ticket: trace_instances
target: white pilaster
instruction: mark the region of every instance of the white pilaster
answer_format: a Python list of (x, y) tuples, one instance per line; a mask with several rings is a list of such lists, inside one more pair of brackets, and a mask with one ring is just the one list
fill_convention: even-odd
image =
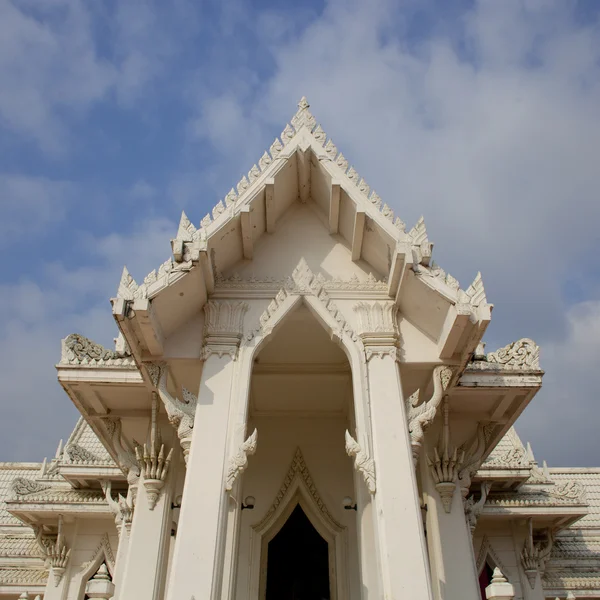
[(117, 553), (115, 561), (115, 566), (113, 578), (115, 585), (115, 589), (114, 598), (119, 598), (119, 596), (126, 570), (126, 563), (128, 556), (130, 536), (131, 534), (131, 520), (121, 520), (120, 524), (117, 527), (119, 535), (119, 539)]
[(409, 597), (414, 600), (429, 600), (432, 596), (418, 494), (398, 364), (397, 333), (395, 319), (395, 309), (392, 302), (357, 303), (355, 310), (358, 318), (359, 332), (365, 348), (369, 388), (374, 457), (377, 487), (374, 497), (379, 560), (381, 573), (381, 597), (396, 600)]
[(243, 317), (247, 309), (247, 304), (239, 302), (217, 302), (209, 301), (205, 308), (206, 319), (205, 334), (204, 362), (193, 431), (191, 449), (188, 457), (186, 478), (183, 493), (181, 511), (168, 589), (167, 600), (176, 600), (193, 597), (199, 600), (214, 600), (220, 597), (223, 577), (223, 550), (225, 545), (228, 502), (225, 480), (226, 465), (229, 459), (228, 432), (232, 390), (236, 376), (235, 361), (242, 332)]
[[(151, 508), (153, 500), (144, 487), (144, 472), (140, 476), (135, 508), (128, 542), (127, 555), (124, 570), (119, 572), (119, 577), (115, 577), (117, 588), (114, 599), (127, 600), (131, 598), (144, 598), (148, 600), (162, 600), (163, 596), (166, 576), (165, 567), (168, 556), (168, 547), (171, 525), (171, 513), (172, 491), (178, 461), (175, 460), (153, 508)], [(120, 542), (124, 539), (122, 533)]]
[(470, 531), (465, 515), (463, 501), (459, 486), (455, 485), (449, 513), (445, 508), (431, 475), (431, 471), (424, 460), (420, 460), (420, 465), (423, 485), (427, 499), (427, 540), (432, 574), (434, 595), (437, 600), (457, 598), (464, 600), (480, 600), (480, 593)]
[(195, 419), (191, 450), (188, 459), (187, 472), (183, 493), (181, 511), (168, 590), (168, 600), (182, 598), (213, 599), (220, 588), (219, 571), (221, 567), (219, 563), (220, 547), (223, 541), (227, 498), (224, 484), (230, 393), (233, 378), (234, 362), (229, 355), (220, 356), (210, 355), (204, 364)]

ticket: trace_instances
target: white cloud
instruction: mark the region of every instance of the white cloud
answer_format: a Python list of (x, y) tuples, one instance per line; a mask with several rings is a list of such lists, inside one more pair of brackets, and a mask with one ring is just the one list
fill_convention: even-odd
[[(577, 20), (572, 3), (522, 2), (476, 2), (472, 10), (454, 18), (450, 26), (436, 21), (427, 38), (411, 33), (413, 4), (404, 9), (393, 2), (350, 3), (329, 1), (322, 15), (298, 36), (271, 39), (271, 53), (276, 66), (273, 76), (251, 93), (230, 96), (198, 114), (193, 129), (210, 141), (230, 164), (243, 154), (258, 129), (266, 146), (268, 133), (291, 116), (293, 104), (305, 93), (313, 106), (316, 117), (358, 171), (410, 226), (424, 213), (431, 239), (436, 242), (435, 258), (466, 286), (481, 269), (490, 301), (497, 305), (488, 335), (490, 349), (521, 337), (532, 337), (544, 347), (567, 347), (571, 342), (573, 322), (565, 317), (569, 302), (567, 285), (589, 277), (586, 258), (600, 247), (598, 235), (600, 174), (596, 159), (600, 128), (600, 24), (597, 16)], [(547, 414), (545, 443), (538, 450), (546, 451), (563, 425), (558, 414)], [(583, 410), (597, 411), (588, 396), (571, 399)], [(577, 387), (579, 374), (561, 370), (572, 388)], [(543, 410), (540, 400), (527, 413), (535, 416)], [(577, 425), (572, 421), (567, 435), (576, 435)], [(592, 369), (586, 379), (600, 383)], [(546, 386), (556, 385), (547, 376)]]
[(146, 201), (154, 199), (157, 196), (158, 192), (156, 188), (143, 179), (142, 179), (135, 182), (131, 187), (129, 191), (129, 197), (134, 200), (139, 201)]
[(132, 107), (181, 49), (182, 42), (191, 34), (196, 21), (191, 15), (189, 0), (177, 0), (167, 6), (152, 0), (119, 0), (114, 13), (102, 5), (81, 0), (56, 0), (40, 3), (29, 1), (0, 0), (0, 126), (31, 140), (49, 155), (61, 155), (68, 151), (74, 141), (71, 125), (101, 102), (116, 99), (122, 107)]
[(64, 218), (67, 209), (72, 200), (75, 189), (73, 182), (52, 180), (42, 177), (35, 177), (13, 174), (0, 174), (0, 210), (2, 214), (0, 221), (0, 245), (12, 242), (19, 237), (30, 236), (38, 233), (43, 228), (59, 222)]
[(571, 307), (567, 314), (568, 330), (564, 340), (548, 343), (542, 349), (542, 365), (546, 371), (542, 390), (526, 410), (518, 423), (518, 429), (524, 439), (531, 441), (538, 460), (547, 460), (550, 465), (563, 466), (597, 466), (600, 453), (600, 439), (597, 434), (599, 389), (598, 364), (600, 357), (600, 300), (581, 302)]
[(82, 236), (83, 242), (79, 246), (81, 266), (73, 270), (60, 263), (46, 265), (45, 277), (39, 283), (24, 279), (18, 283), (0, 285), (0, 379), (3, 383), (2, 394), (3, 417), (0, 421), (0, 460), (39, 460), (52, 452), (60, 436), (67, 436), (77, 417), (76, 411), (57, 381), (54, 366), (60, 358), (60, 340), (70, 333), (77, 332), (109, 347), (117, 332), (111, 313), (108, 299), (115, 295), (124, 261), (140, 281), (148, 272), (157, 267), (170, 255), (169, 240), (176, 232), (176, 225), (164, 219), (151, 219), (139, 223), (132, 231), (120, 235), (114, 234), (104, 237)]

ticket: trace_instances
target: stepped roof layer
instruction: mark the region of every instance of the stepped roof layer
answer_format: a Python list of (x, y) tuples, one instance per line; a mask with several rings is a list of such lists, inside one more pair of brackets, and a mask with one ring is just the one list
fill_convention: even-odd
[(555, 541), (544, 575), (544, 587), (555, 596), (554, 591), (569, 590), (584, 591), (585, 595), (600, 596), (600, 469), (553, 468), (549, 470), (552, 479), (562, 484), (573, 482), (581, 486), (584, 491), (588, 505), (588, 514), (573, 525), (559, 532)]
[(6, 502), (12, 495), (14, 481), (24, 480), (35, 476), (40, 473), (41, 463), (0, 463), (0, 589), (24, 585), (33, 587), (45, 585), (48, 575), (39, 556), (39, 549), (32, 529), (25, 525), (8, 511)]
[(53, 460), (40, 463), (0, 463), (0, 595), (9, 589), (19, 594), (25, 587), (31, 591), (42, 591), (48, 577), (48, 572), (41, 557), (41, 551), (32, 528), (15, 515), (23, 516), (15, 507), (25, 505), (46, 506), (49, 512), (59, 504), (64, 512), (81, 505), (98, 507), (103, 514), (108, 512), (107, 504), (103, 493), (96, 489), (74, 489), (64, 473), (75, 466), (79, 472), (89, 472), (90, 481), (100, 468), (116, 467), (105, 448), (84, 419), (80, 417), (65, 445), (60, 442)]
[[(523, 445), (515, 429), (511, 428), (483, 463), (481, 472), (489, 476), (489, 472), (519, 468), (528, 470), (527, 480), (516, 490), (499, 494), (491, 493), (486, 504), (487, 509), (502, 505), (516, 507), (537, 507), (543, 511), (550, 511), (557, 507), (586, 505), (587, 514), (571, 525), (561, 530), (557, 535), (543, 580), (547, 596), (565, 596), (568, 591), (586, 590), (587, 595), (600, 593), (600, 469), (551, 469), (538, 467), (530, 447)], [(102, 494), (95, 490), (79, 490), (67, 485), (60, 469), (68, 468), (74, 461), (93, 470), (99, 465), (112, 464), (110, 457), (97, 437), (84, 420), (80, 418), (64, 447), (60, 445), (55, 458), (48, 463), (0, 463), (0, 587), (39, 586), (45, 584), (48, 574), (43, 565), (32, 529), (10, 513), (6, 508), (14, 498), (34, 500), (38, 503), (103, 503)], [(67, 453), (70, 446), (81, 449), (76, 455)]]

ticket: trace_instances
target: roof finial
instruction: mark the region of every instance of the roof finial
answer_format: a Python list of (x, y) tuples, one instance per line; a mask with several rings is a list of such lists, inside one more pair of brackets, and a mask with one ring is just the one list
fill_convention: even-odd
[[(292, 119), (291, 124), (296, 133), (304, 126), (305, 126), (312, 132), (316, 125), (316, 120), (309, 110), (309, 103), (304, 95), (298, 103), (298, 110)], [(282, 137), (283, 144), (285, 145), (288, 141)]]

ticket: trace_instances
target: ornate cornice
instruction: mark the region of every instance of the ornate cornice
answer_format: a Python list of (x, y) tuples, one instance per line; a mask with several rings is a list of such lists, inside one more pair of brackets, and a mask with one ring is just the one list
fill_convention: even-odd
[[(215, 277), (215, 286), (217, 290), (265, 290), (270, 291), (277, 290), (288, 285), (289, 278), (278, 279), (273, 277), (258, 278), (254, 277), (242, 278), (239, 274), (235, 273), (226, 278), (218, 272)], [(387, 292), (388, 286), (386, 280), (379, 280), (370, 272), (365, 280), (359, 279), (355, 274), (346, 280), (336, 277), (332, 279), (326, 279), (320, 274), (316, 276), (326, 291), (360, 291)]]

